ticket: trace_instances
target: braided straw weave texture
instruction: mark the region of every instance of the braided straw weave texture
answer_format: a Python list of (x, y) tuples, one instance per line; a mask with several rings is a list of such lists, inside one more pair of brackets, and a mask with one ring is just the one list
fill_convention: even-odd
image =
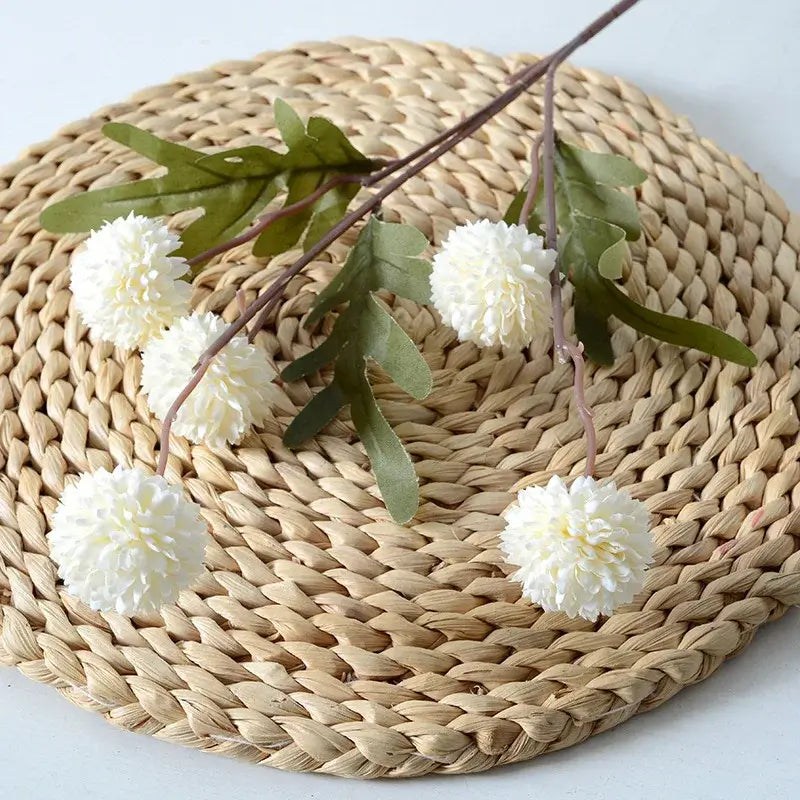
[[(594, 150), (622, 152), (650, 176), (637, 193), (645, 230), (628, 269), (627, 291), (653, 307), (713, 323), (750, 343), (761, 363), (752, 371), (615, 330), (615, 367), (590, 369), (587, 395), (597, 414), (600, 477), (613, 476), (652, 511), (658, 552), (644, 590), (631, 605), (594, 624), (543, 611), (522, 600), (496, 549), (503, 513), (520, 486), (581, 472), (587, 451), (574, 410), (571, 368), (553, 363), (549, 341), (536, 342), (526, 355), (459, 344), (428, 308), (393, 301), (394, 315), (420, 346), (434, 373), (435, 389), (425, 402), (414, 402), (378, 373), (375, 393), (416, 462), (423, 501), (417, 517), (404, 528), (389, 520), (362, 449), (343, 419), (296, 454), (281, 445), (282, 430), (322, 381), (286, 385), (276, 420), (227, 451), (175, 441), (167, 475), (201, 504), (213, 535), (204, 576), (160, 615), (134, 618), (94, 613), (62, 592), (44, 537), (60, 492), (77, 473), (117, 464), (154, 466), (158, 427), (139, 393), (140, 358), (89, 338), (70, 305), (68, 259), (80, 236), (59, 238), (41, 230), (37, 214), (50, 200), (150, 173), (153, 165), (101, 137), (100, 127), (108, 118), (130, 122), (199, 148), (275, 142), (271, 102), (283, 96), (303, 115), (318, 112), (343, 127), (368, 155), (400, 156), (495, 95), (524, 59), (401, 41), (346, 40), (305, 45), (189, 74), (73, 124), (0, 171), (3, 279), (0, 294), (0, 659), (125, 729), (279, 768), (366, 777), (476, 772), (575, 744), (652, 708), (707, 676), (749, 643), (757, 628), (800, 600), (798, 418), (800, 332), (800, 222), (756, 173), (695, 134), (689, 123), (623, 80), (565, 66), (556, 97), (558, 131)], [(386, 214), (419, 227), (436, 243), (455, 224), (481, 216), (496, 218), (525, 179), (531, 131), (541, 129), (541, 84), (390, 199)], [(259, 342), (281, 366), (320, 339), (300, 325), (317, 292), (343, 260), (345, 241), (293, 281), (278, 316)], [(195, 305), (234, 317), (238, 285), (252, 298), (292, 257), (259, 264), (242, 248), (196, 278)]]

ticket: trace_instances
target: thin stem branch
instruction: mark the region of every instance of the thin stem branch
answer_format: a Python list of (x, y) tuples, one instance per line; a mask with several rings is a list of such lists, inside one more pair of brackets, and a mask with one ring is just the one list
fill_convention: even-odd
[(535, 138), (531, 148), (530, 164), (531, 168), (531, 172), (526, 195), (519, 217), (519, 224), (527, 226), (528, 219), (533, 209), (534, 204), (539, 182), (540, 164), (540, 150), (544, 137), (544, 133), (540, 133)]
[[(543, 160), (543, 172), (546, 216), (546, 224), (545, 239), (547, 248), (557, 250), (557, 219), (555, 189), (555, 141), (554, 118), (554, 87), (557, 65), (554, 61), (547, 71), (544, 98)], [(560, 287), (559, 271), (557, 265), (551, 274), (551, 282)], [(554, 326), (560, 326), (563, 333), (563, 320), (554, 320)]]
[(257, 237), (272, 224), (279, 219), (292, 215), (311, 206), (325, 194), (340, 185), (348, 183), (358, 183), (365, 184), (371, 175), (341, 174), (322, 184), (314, 191), (295, 203), (267, 213), (258, 218), (255, 224), (239, 235), (217, 245), (191, 258), (186, 262), (191, 266), (197, 266), (222, 253), (248, 242)]
[[(163, 423), (160, 447), (159, 474), (163, 474), (167, 462), (170, 430), (180, 408), (205, 374), (213, 358), (258, 314), (258, 318), (250, 334), (251, 338), (262, 328), (289, 281), (324, 251), (337, 239), (369, 213), (379, 207), (384, 200), (406, 182), (476, 131), (518, 97), (543, 75), (554, 73), (557, 66), (580, 46), (589, 40), (635, 4), (639, 0), (620, 0), (608, 11), (599, 17), (565, 45), (549, 56), (524, 69), (509, 79), (511, 86), (483, 107), (401, 159), (397, 159), (371, 175), (357, 177), (362, 183), (375, 184), (401, 169), (405, 170), (347, 215), (257, 297), (239, 315), (206, 351), (195, 366), (193, 377), (174, 401)], [(307, 207), (332, 187), (323, 185), (315, 193), (293, 205), (265, 215), (248, 231), (195, 257), (190, 263), (197, 264), (231, 248), (254, 238), (276, 219)], [(558, 299), (561, 338), (563, 342), (563, 316), (560, 311), (560, 283), (556, 267), (552, 291), (554, 298), (554, 320), (556, 316), (556, 294)], [(551, 84), (549, 133), (551, 185), (553, 180), (553, 151), (552, 88)], [(548, 241), (556, 242), (554, 206), (552, 218), (548, 223)], [(545, 151), (545, 181), (547, 181), (547, 155), (548, 139), (546, 114), (544, 139)], [(333, 181), (343, 182), (355, 176), (339, 176)], [(594, 458), (587, 458), (587, 473), (589, 462)]]
[(169, 454), (169, 439), (172, 426), (181, 407), (204, 377), (214, 357), (204, 357), (196, 365), (191, 379), (178, 395), (170, 407), (162, 423), (160, 438), (160, 444), (159, 457), (156, 474), (163, 476), (166, 468)]
[[(597, 438), (592, 411), (585, 399), (585, 364), (582, 344), (575, 345), (566, 338), (564, 327), (564, 318), (561, 285), (560, 265), (557, 261), (551, 273), (551, 292), (555, 354), (562, 363), (571, 357), (574, 367), (574, 389), (576, 409), (584, 427), (587, 449), (585, 476), (590, 477), (594, 474), (597, 452)], [(544, 137), (543, 168), (546, 214), (546, 244), (549, 249), (557, 250), (557, 219), (555, 189), (555, 154), (554, 97), (555, 75), (560, 62), (555, 58), (549, 66), (546, 77), (544, 100)]]
[[(482, 108), (462, 119), (457, 123), (421, 145), (404, 157), (395, 160), (372, 176), (376, 183), (399, 169), (408, 165), (435, 147), (451, 139), (473, 123), (485, 113), (491, 105), (503, 100), (506, 92), (487, 106)], [(525, 74), (520, 73), (507, 79), (507, 83), (511, 85), (523, 85), (525, 89), (545, 74), (550, 56), (541, 59), (535, 64), (525, 68)], [(528, 73), (537, 73), (532, 81)], [(503, 103), (497, 110), (501, 110), (508, 103)]]
[[(551, 58), (557, 62), (556, 66), (562, 63), (576, 50), (595, 36), (611, 23), (635, 5), (640, 0), (620, 0), (607, 11), (587, 26), (568, 42), (552, 54)], [(536, 69), (542, 62), (537, 62), (532, 65), (527, 66), (507, 78), (507, 83), (514, 83), (525, 80), (528, 73)]]

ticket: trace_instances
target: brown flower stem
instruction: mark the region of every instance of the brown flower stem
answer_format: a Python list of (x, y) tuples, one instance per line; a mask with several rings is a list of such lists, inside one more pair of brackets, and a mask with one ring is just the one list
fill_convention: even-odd
[(546, 72), (548, 59), (536, 63), (541, 69), (529, 73), (524, 81), (513, 86), (470, 118), (470, 122), (458, 130), (456, 134), (445, 140), (403, 171), (341, 220), (336, 225), (250, 304), (245, 315), (234, 321), (204, 355), (218, 353), (256, 314), (260, 314), (251, 332), (251, 337), (265, 325), (268, 316), (262, 312), (276, 294), (282, 293), (288, 282), (343, 234), (369, 213), (379, 206), (389, 196), (406, 182), (480, 128), (487, 121), (508, 105)]
[[(483, 107), (401, 159), (396, 160), (369, 176), (360, 176), (361, 182), (377, 183), (400, 169), (404, 170), (336, 224), (313, 246), (256, 298), (206, 351), (195, 366), (195, 374), (173, 403), (163, 424), (159, 468), (162, 475), (167, 461), (170, 428), (179, 408), (200, 381), (211, 361), (255, 316), (259, 315), (250, 334), (251, 339), (263, 326), (289, 281), (367, 214), (375, 210), (394, 191), (473, 133), (517, 98), (542, 76), (550, 73), (577, 48), (589, 40), (635, 4), (639, 0), (620, 0), (608, 11), (599, 17), (565, 45), (549, 56), (528, 67), (510, 79), (511, 86)], [(300, 210), (290, 206), (266, 215), (252, 228), (229, 242), (221, 244), (191, 260), (196, 264), (254, 237), (275, 219)], [(552, 182), (553, 121), (551, 96), (550, 142), (550, 177)], [(558, 295), (560, 309), (560, 286), (556, 269), (553, 293)], [(321, 186), (315, 199), (304, 198), (300, 208), (304, 208), (323, 194)], [(545, 177), (546, 181), (548, 135), (545, 129)], [(555, 239), (555, 213), (553, 213), (550, 235)], [(338, 176), (341, 181), (354, 176)], [(563, 338), (563, 318), (560, 324)]]
[(190, 380), (171, 405), (162, 423), (160, 438), (159, 457), (156, 474), (163, 476), (166, 468), (169, 454), (169, 438), (172, 426), (181, 407), (201, 381), (213, 360), (213, 357), (203, 357), (194, 368), (194, 373)]
[(519, 224), (527, 227), (529, 217), (533, 209), (540, 176), (540, 148), (545, 134), (540, 133), (535, 138), (531, 148), (531, 155), (530, 160), (531, 172), (526, 195), (519, 217)]
[[(573, 344), (565, 336), (560, 266), (557, 262), (551, 273), (551, 291), (553, 322), (554, 350), (563, 364), (570, 357), (574, 366), (574, 389), (576, 409), (584, 427), (587, 449), (585, 475), (590, 478), (594, 473), (597, 454), (597, 436), (592, 411), (585, 398), (585, 363), (582, 343)], [(557, 216), (555, 190), (555, 146), (554, 107), (555, 75), (559, 65), (567, 58), (574, 48), (567, 46), (554, 56), (548, 67), (546, 78), (544, 99), (543, 168), (546, 214), (546, 244), (549, 249), (557, 250)], [(639, 0), (626, 0), (610, 11), (618, 10), (613, 19)]]
[[(478, 119), (482, 117), (491, 106), (502, 103), (492, 115), (506, 106), (508, 102), (503, 102), (507, 93), (503, 93), (488, 105), (463, 118), (457, 123), (421, 145), (409, 154), (392, 162), (371, 176), (373, 183), (377, 183), (389, 175), (406, 166), (425, 154), (433, 148), (449, 140), (459, 134)], [(528, 80), (530, 76), (518, 73), (516, 78), (512, 75), (506, 82), (510, 84), (524, 84), (524, 88), (527, 88), (545, 73), (551, 55), (538, 60), (534, 65), (530, 65), (525, 68), (526, 73), (536, 71), (537, 75), (532, 82)], [(453, 145), (462, 140), (458, 139)]]
[[(586, 27), (567, 43), (552, 54), (551, 58), (557, 62), (556, 66), (562, 63), (576, 50), (595, 36), (611, 23), (635, 5), (640, 0), (620, 0)], [(529, 72), (538, 67), (541, 62), (536, 62), (535, 64), (527, 66), (507, 78), (507, 83), (514, 83), (524, 80)]]
[(204, 263), (212, 258), (233, 248), (248, 242), (257, 237), (272, 224), (279, 219), (292, 215), (312, 205), (329, 191), (338, 186), (347, 183), (361, 183), (366, 185), (371, 175), (341, 174), (321, 185), (313, 192), (295, 203), (267, 213), (258, 218), (255, 224), (239, 235), (206, 250), (187, 260), (188, 264), (193, 267)]

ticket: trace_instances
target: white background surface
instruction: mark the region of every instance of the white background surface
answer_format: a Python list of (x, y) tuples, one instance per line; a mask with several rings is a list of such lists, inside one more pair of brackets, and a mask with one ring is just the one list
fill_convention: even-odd
[[(0, 796), (10, 800), (77, 799), (203, 800), (222, 797), (299, 799), (486, 798), (621, 800), (781, 800), (800, 797), (798, 726), (800, 719), (800, 614), (794, 612), (763, 631), (747, 651), (702, 685), (683, 692), (660, 709), (568, 751), (482, 775), (369, 783), (264, 770), (118, 731), (98, 717), (76, 709), (49, 688), (32, 683), (12, 670), (0, 670)], [(611, 0), (399, 0), (324, 0), (192, 0), (104, 0), (0, 0), (0, 162), (11, 161), (26, 144), (48, 138), (58, 127), (145, 86), (229, 58), (238, 59), (303, 40), (351, 34), (448, 41), (499, 51), (547, 52), (607, 7)], [(622, 75), (692, 119), (697, 129), (762, 172), (793, 208), (800, 209), (800, 149), (798, 97), (800, 5), (794, 0), (647, 0), (573, 57), (575, 62)]]

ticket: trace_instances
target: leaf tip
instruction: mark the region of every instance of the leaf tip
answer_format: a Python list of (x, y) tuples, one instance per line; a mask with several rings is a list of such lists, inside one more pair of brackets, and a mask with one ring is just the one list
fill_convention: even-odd
[(280, 375), (282, 381), (287, 382), (293, 382), (303, 377), (302, 370), (297, 366), (299, 361), (293, 361), (283, 369)]
[(282, 439), (283, 444), (291, 450), (295, 450), (299, 448), (314, 435), (309, 436), (306, 429), (297, 421), (298, 417), (295, 417), (284, 432)]
[(754, 352), (744, 344), (742, 344), (743, 351), (741, 355), (741, 359), (735, 362), (747, 368), (755, 368), (758, 364), (758, 358)]
[(101, 129), (101, 133), (107, 138), (120, 144), (128, 144), (129, 134), (130, 129), (135, 127), (125, 123), (111, 121), (104, 124)]
[(426, 370), (424, 370), (420, 380), (412, 386), (409, 386), (411, 396), (417, 400), (423, 400), (429, 396), (433, 388), (433, 377), (430, 368)]
[(419, 489), (416, 485), (414, 493), (394, 501), (387, 502), (387, 508), (393, 520), (400, 525), (404, 525), (411, 521), (417, 513), (419, 506)]

